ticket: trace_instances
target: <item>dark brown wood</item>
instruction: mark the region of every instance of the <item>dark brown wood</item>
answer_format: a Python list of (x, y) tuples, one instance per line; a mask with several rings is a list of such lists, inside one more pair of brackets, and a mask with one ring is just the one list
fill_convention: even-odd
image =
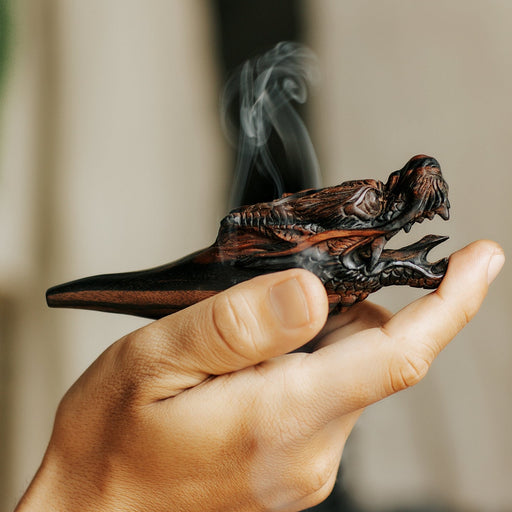
[(424, 155), (414, 156), (401, 170), (392, 173), (385, 184), (373, 179), (350, 181), (337, 186), (288, 194), (276, 200), (234, 209), (222, 220), (216, 241), (212, 246), (166, 265), (143, 271), (93, 276), (53, 287), (47, 291), (48, 306), (99, 310), (155, 318), (165, 316), (213, 295), (229, 287), (258, 275), (298, 267), (314, 272), (322, 281), (328, 294), (331, 312), (338, 311), (366, 298), (369, 294), (389, 285), (405, 285), (424, 288), (436, 288), (440, 283), (448, 266), (446, 257), (431, 264), (427, 259), (428, 252), (448, 237), (429, 235), (409, 246), (395, 250), (384, 249), (386, 242), (403, 228), (407, 233), (413, 224), (438, 214), (446, 221), (449, 217), (448, 186), (435, 159)]

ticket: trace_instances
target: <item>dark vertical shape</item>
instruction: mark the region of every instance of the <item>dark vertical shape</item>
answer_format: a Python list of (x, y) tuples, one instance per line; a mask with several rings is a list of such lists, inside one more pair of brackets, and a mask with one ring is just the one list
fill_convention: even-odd
[[(281, 41), (290, 41), (303, 42), (306, 21), (302, 16), (304, 11), (302, 0), (213, 0), (213, 11), (216, 18), (219, 65), (226, 81), (231, 72), (248, 59), (264, 53)], [(234, 200), (231, 206), (251, 204), (275, 199), (275, 185), (269, 177), (256, 172), (250, 175), (249, 180), (242, 194)], [(315, 512), (342, 511), (355, 511), (354, 507), (346, 492), (339, 485), (324, 503), (310, 510)], [(278, 169), (288, 165), (283, 147), (278, 136), (273, 132), (268, 141), (269, 150)], [(287, 183), (287, 192), (294, 192), (309, 187), (299, 182)], [(298, 113), (303, 119), (308, 116), (304, 108), (296, 106)], [(236, 153), (234, 148), (232, 159), (232, 169), (235, 169)]]
[[(252, 191), (250, 183), (268, 179), (272, 186), (264, 200), (276, 199), (283, 194), (311, 188), (321, 188), (320, 172), (316, 154), (307, 129), (296, 109), (307, 101), (309, 87), (316, 83), (317, 67), (316, 58), (310, 50), (300, 43), (287, 41), (279, 43), (262, 55), (248, 60), (230, 76), (224, 88), (221, 104), (222, 124), (229, 139), (238, 149), (230, 202), (232, 208), (240, 206), (240, 200)], [(279, 147), (272, 146), (272, 140), (282, 143)], [(258, 196), (255, 201), (261, 200)]]
[(10, 27), (11, 29), (8, 7), (8, 0), (0, 0), (0, 96), (1, 96), (8, 60), (9, 41)]
[(303, 32), (301, 13), (302, 2), (297, 0), (213, 0), (214, 12), (216, 16), (217, 34), (221, 68), (225, 78), (234, 69), (250, 58), (263, 53), (282, 41), (301, 41)]
[[(302, 0), (215, 0), (213, 11), (216, 17), (217, 37), (219, 52), (219, 63), (225, 82), (229, 75), (247, 60), (266, 52), (282, 41), (303, 42)], [(231, 207), (272, 200), (278, 196), (275, 184), (270, 177), (259, 172), (252, 172), (245, 187), (232, 202)], [(267, 146), (276, 167), (284, 170), (286, 175), (286, 192), (295, 192), (311, 186), (310, 181), (299, 178), (290, 179), (294, 174), (292, 164), (286, 157), (283, 145), (278, 135), (273, 131), (268, 140)], [(295, 109), (303, 119), (306, 110), (294, 103)], [(236, 153), (234, 148), (231, 167), (235, 170)], [(236, 111), (231, 114), (236, 118)]]

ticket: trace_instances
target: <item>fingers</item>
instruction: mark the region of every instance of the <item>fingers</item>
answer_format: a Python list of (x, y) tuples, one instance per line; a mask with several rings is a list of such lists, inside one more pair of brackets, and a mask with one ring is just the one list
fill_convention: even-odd
[(426, 373), (435, 357), (467, 323), (477, 312), (487, 292), (488, 280), (494, 278), (499, 271), (504, 260), (502, 249), (494, 242), (480, 241), (472, 244), (454, 254), (450, 259), (448, 271), (439, 289), (409, 305), (379, 328), (370, 329), (353, 335), (340, 343), (332, 344), (306, 357), (302, 364), (301, 389), (306, 391), (303, 401), (305, 407), (314, 407), (323, 422), (351, 411), (360, 409), (395, 392), (416, 384)]
[(365, 301), (356, 304), (345, 311), (329, 318), (324, 327), (318, 335), (300, 350), (306, 352), (313, 352), (334, 342), (338, 343), (342, 339), (362, 330), (373, 327), (380, 326), (391, 317), (391, 313), (382, 307), (369, 301)]
[(224, 374), (257, 364), (272, 357), (286, 353), (303, 345), (316, 335), (325, 323), (328, 311), (328, 304), (324, 287), (315, 275), (300, 269), (293, 269), (284, 272), (262, 276), (238, 285), (198, 304), (158, 321), (130, 336), (131, 353), (141, 350), (146, 354), (144, 363), (146, 367), (156, 368), (160, 381), (161, 392), (170, 392), (195, 385), (208, 376)]
[(481, 241), (474, 243), (452, 255), (447, 275), (436, 291), (409, 305), (392, 318), (385, 326), (385, 331), (393, 339), (415, 340), (415, 346), (421, 345), (433, 353), (426, 361), (430, 363), (439, 353), (474, 316), (477, 312), (487, 293), (489, 283), (489, 272), (493, 270), (491, 266), (504, 262), (503, 250), (496, 244), (492, 242)]
[(328, 319), (327, 323), (318, 336), (322, 339), (316, 347), (326, 346), (363, 330), (375, 327), (380, 327), (391, 318), (392, 314), (386, 309), (379, 305), (368, 301), (364, 301), (351, 307), (346, 311)]

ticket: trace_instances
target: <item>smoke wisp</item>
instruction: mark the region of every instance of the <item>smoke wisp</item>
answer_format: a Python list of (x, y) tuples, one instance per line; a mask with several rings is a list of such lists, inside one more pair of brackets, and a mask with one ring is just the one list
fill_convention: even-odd
[[(315, 56), (309, 49), (297, 43), (281, 42), (262, 56), (246, 61), (228, 81), (224, 89), (221, 104), (221, 116), (224, 129), (231, 143), (237, 147), (237, 158), (230, 202), (231, 207), (239, 206), (246, 193), (252, 174), (256, 172), (273, 186), (273, 198), (278, 197), (284, 193), (306, 188), (320, 187), (320, 177), (318, 161), (306, 127), (292, 103), (304, 104), (308, 95), (308, 85), (316, 81), (317, 69)], [(286, 163), (279, 166), (269, 140), (276, 135), (284, 151)], [(236, 124), (229, 116), (235, 112), (239, 115)]]

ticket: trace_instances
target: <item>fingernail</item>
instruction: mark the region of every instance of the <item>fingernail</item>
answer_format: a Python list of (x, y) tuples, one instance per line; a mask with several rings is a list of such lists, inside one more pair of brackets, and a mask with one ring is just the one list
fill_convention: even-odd
[(497, 276), (501, 270), (503, 266), (505, 261), (505, 255), (501, 252), (497, 252), (491, 256), (488, 267), (488, 284), (491, 284)]
[(296, 277), (273, 286), (270, 290), (269, 295), (270, 302), (275, 313), (281, 323), (285, 328), (292, 329), (303, 326), (309, 322), (309, 313), (307, 301), (302, 287)]

